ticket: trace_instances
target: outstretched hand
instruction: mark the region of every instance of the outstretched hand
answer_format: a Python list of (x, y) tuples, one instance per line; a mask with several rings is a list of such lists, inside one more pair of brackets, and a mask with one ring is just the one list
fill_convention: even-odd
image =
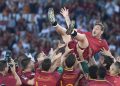
[(101, 54), (108, 56), (114, 60), (115, 63), (117, 61), (113, 55), (112, 54), (110, 50), (107, 50), (104, 48), (101, 49)]
[(64, 7), (65, 8), (62, 8), (60, 13), (62, 14), (64, 18), (68, 16), (69, 16), (69, 10), (68, 9)]
[(108, 56), (112, 56), (111, 52), (109, 51), (111, 50), (107, 50), (103, 47), (102, 49), (101, 47), (101, 53), (104, 55)]
[(62, 14), (65, 19), (68, 29), (71, 22), (70, 18), (69, 17), (69, 10), (64, 7), (65, 8), (62, 8), (60, 13)]

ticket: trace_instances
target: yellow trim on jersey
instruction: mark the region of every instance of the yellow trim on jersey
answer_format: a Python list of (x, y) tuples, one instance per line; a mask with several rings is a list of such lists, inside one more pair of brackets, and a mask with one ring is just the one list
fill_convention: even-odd
[(73, 86), (73, 84), (68, 84), (65, 86)]
[(64, 70), (71, 71), (73, 71), (73, 67), (70, 68), (66, 67), (65, 66)]

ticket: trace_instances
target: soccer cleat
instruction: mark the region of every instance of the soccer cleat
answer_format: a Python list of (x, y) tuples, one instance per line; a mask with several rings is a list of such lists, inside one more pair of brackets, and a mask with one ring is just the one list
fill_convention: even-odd
[(52, 22), (52, 24), (55, 23), (55, 19), (54, 12), (53, 8), (49, 8), (48, 11), (48, 18), (51, 24)]
[(71, 35), (72, 31), (73, 32), (75, 24), (75, 21), (71, 21), (71, 25), (70, 23), (69, 27), (66, 32), (67, 35)]

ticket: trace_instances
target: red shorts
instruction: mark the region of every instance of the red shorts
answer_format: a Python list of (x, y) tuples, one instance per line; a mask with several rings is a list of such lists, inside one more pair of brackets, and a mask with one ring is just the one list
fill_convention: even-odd
[[(70, 52), (76, 55), (78, 59), (79, 60), (80, 60), (79, 57), (77, 50), (77, 47), (76, 46), (78, 42), (74, 40), (73, 40), (68, 43), (68, 47), (71, 49), (74, 49)], [(89, 57), (89, 53), (88, 50), (89, 52), (89, 47), (85, 48), (86, 49), (83, 48), (81, 48), (82, 50), (84, 49), (83, 55), (84, 59), (86, 59), (86, 61)]]

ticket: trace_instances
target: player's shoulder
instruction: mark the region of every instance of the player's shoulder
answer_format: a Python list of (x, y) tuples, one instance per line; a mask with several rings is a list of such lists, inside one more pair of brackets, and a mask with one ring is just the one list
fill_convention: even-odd
[(102, 39), (103, 44), (104, 43), (107, 43), (106, 39)]
[(105, 81), (106, 83), (110, 85), (112, 85), (112, 83), (110, 81), (106, 80)]
[(74, 72), (79, 73), (81, 72), (80, 69), (75, 69)]
[(55, 75), (59, 75), (61, 74), (57, 71), (55, 71), (50, 74), (57, 76)]
[(42, 74), (41, 70), (38, 68), (35, 70), (35, 76), (38, 76)]
[(56, 71), (51, 74), (51, 75), (55, 77), (56, 78), (60, 78), (61, 74), (62, 73), (60, 73)]
[(82, 31), (78, 29), (77, 28), (77, 32), (84, 34), (91, 34), (91, 32), (87, 31)]

